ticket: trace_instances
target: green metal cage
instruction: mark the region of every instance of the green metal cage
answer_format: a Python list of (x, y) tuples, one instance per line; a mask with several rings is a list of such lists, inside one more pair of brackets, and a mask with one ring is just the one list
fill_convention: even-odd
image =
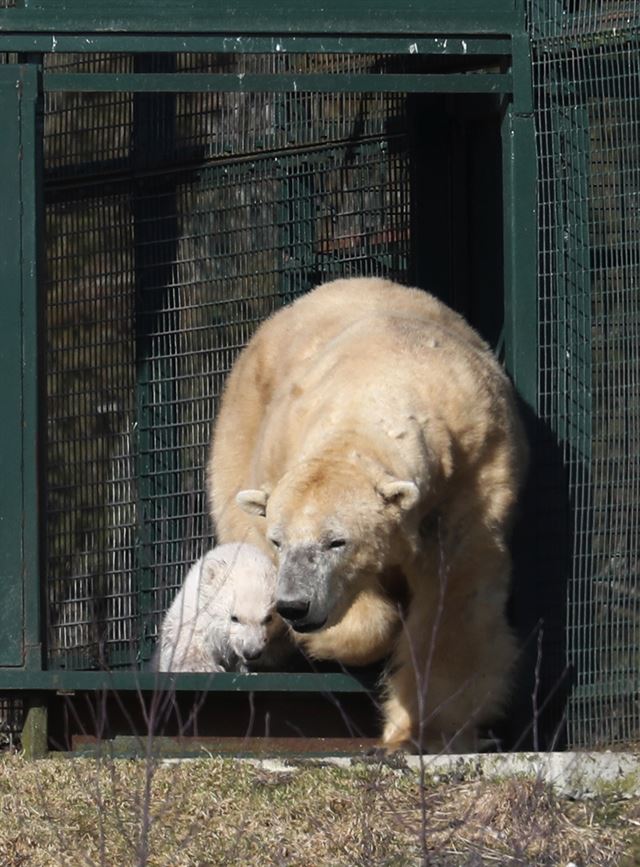
[(640, 393), (638, 386), (640, 367), (640, 227), (637, 204), (640, 193), (640, 11), (636, 3), (618, 2), (590, 3), (564, 7), (534, 1), (529, 13), (532, 38), (536, 128), (538, 145), (540, 349), (539, 413), (548, 423), (561, 450), (568, 483), (569, 507), (567, 529), (572, 539), (566, 602), (566, 649), (576, 675), (568, 702), (569, 741), (577, 745), (637, 740), (640, 729)]
[[(202, 470), (218, 399), (234, 359), (263, 318), (325, 279), (351, 275), (381, 275), (428, 288), (465, 313), (499, 352), (521, 395), (534, 449), (534, 469), (517, 537), (513, 617), (522, 637), (521, 695), (514, 697), (512, 743), (522, 729), (553, 744), (566, 718), (572, 746), (636, 737), (640, 728), (638, 602), (638, 372), (637, 221), (632, 204), (638, 188), (637, 115), (629, 64), (638, 61), (635, 11), (629, 5), (579, 12), (559, 3), (526, 8), (506, 0), (466, 0), (452, 6), (436, 2), (330, 2), (321, 14), (304, 4), (233, 3), (214, 12), (204, 0), (163, 4), (65, 0), (0, 1), (0, 106), (5, 127), (0, 144), (5, 199), (0, 217), (0, 270), (3, 280), (0, 351), (5, 385), (1, 426), (6, 467), (0, 501), (0, 582), (6, 604), (0, 609), (0, 692), (9, 697), (79, 690), (154, 688), (157, 680), (145, 670), (162, 616), (190, 565), (211, 541)], [(177, 690), (361, 692), (368, 688), (358, 673), (305, 673), (171, 677)]]

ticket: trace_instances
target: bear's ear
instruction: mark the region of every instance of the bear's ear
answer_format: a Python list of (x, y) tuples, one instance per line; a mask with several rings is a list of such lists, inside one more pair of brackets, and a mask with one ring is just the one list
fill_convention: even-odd
[(261, 516), (265, 516), (268, 494), (263, 490), (245, 490), (239, 492), (236, 496), (236, 503), (241, 509), (249, 514)]
[(219, 557), (214, 549), (206, 554), (203, 558), (199, 579), (208, 587), (210, 591), (219, 592), (226, 581), (231, 569), (226, 560)]
[(393, 480), (382, 483), (378, 487), (378, 491), (387, 504), (394, 504), (407, 511), (413, 507), (418, 502), (419, 496), (419, 490), (416, 484), (412, 481)]

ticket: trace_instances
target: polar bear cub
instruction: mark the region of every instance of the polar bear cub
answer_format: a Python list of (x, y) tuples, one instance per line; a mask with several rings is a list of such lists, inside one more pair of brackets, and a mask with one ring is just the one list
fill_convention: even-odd
[(229, 543), (210, 550), (191, 567), (163, 622), (152, 668), (159, 671), (196, 672), (247, 671), (250, 666), (269, 667), (276, 664), (283, 656), (286, 643), (285, 624), (275, 610), (276, 569), (268, 557), (251, 544)]

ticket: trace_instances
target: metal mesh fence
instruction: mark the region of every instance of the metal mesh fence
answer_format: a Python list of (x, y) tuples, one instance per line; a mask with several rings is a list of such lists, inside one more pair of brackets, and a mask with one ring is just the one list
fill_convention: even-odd
[(132, 233), (133, 229), (126, 195), (99, 196), (94, 189), (90, 198), (49, 204), (47, 208), (47, 513), (48, 587), (50, 622), (55, 638), (50, 647), (54, 655), (69, 648), (69, 666), (79, 665), (89, 647), (97, 647), (96, 624), (108, 618), (109, 600), (130, 616), (133, 608), (131, 581), (135, 500), (131, 489), (130, 438), (134, 421), (133, 390), (135, 376)]
[[(49, 175), (61, 174), (68, 178), (74, 169), (85, 177), (91, 169), (104, 172), (142, 164), (178, 161), (182, 163), (229, 156), (241, 141), (243, 155), (363, 137), (380, 134), (384, 118), (392, 117), (391, 106), (404, 103), (403, 95), (343, 93), (338, 101), (333, 93), (270, 94), (266, 93), (180, 93), (173, 96), (158, 96), (153, 100), (127, 93), (48, 93), (46, 149)], [(392, 63), (394, 71), (411, 70), (410, 58), (400, 65), (398, 59), (379, 55), (304, 55), (274, 53), (269, 55), (100, 55), (46, 55), (45, 67), (48, 72), (105, 73), (159, 72), (260, 74), (297, 73), (353, 73), (382, 71)], [(134, 113), (147, 136), (154, 136), (152, 150), (135, 147), (136, 131)]]
[[(48, 659), (51, 667), (131, 666), (148, 658), (159, 621), (190, 564), (210, 541), (203, 473), (212, 420), (227, 371), (259, 322), (284, 303), (327, 277), (351, 274), (383, 274), (406, 279), (410, 236), (409, 155), (404, 95), (312, 94), (266, 94), (253, 96), (232, 94), (47, 94), (45, 122), (45, 177), (47, 232), (47, 531)], [(146, 68), (271, 70), (274, 64), (328, 64), (327, 58), (219, 57), (138, 58), (59, 56), (46, 61), (65, 71), (110, 71)], [(330, 64), (341, 71), (375, 66), (380, 58), (333, 57)]]
[[(416, 216), (425, 214), (411, 187), (425, 167), (415, 155), (410, 103), (405, 94), (334, 93), (197, 93), (159, 94), (46, 93), (45, 154), (47, 241), (47, 568), (48, 664), (73, 669), (138, 665), (148, 657), (162, 614), (190, 564), (211, 540), (202, 477), (210, 431), (225, 375), (260, 321), (283, 304), (332, 275), (381, 274), (407, 281), (416, 251)], [(578, 746), (637, 738), (640, 732), (640, 551), (639, 242), (640, 150), (639, 113), (640, 19), (634, 4), (532, 0), (528, 10), (532, 38), (539, 174), (539, 411), (559, 449), (569, 493), (566, 513), (553, 485), (547, 491), (570, 555), (565, 649), (575, 675), (568, 708), (568, 742)], [(268, 54), (170, 56), (58, 55), (45, 58), (48, 70), (70, 72), (219, 72), (250, 73), (416, 71), (412, 57)]]
[(637, 739), (640, 734), (640, 427), (640, 223), (637, 204), (640, 198), (640, 16), (635, 4), (594, 2), (580, 4), (534, 3), (529, 10), (533, 41), (539, 168), (540, 260), (540, 411), (559, 441), (569, 480), (572, 562), (568, 592), (567, 655), (575, 673), (568, 708), (568, 737), (573, 746)]
[(0, 751), (10, 749), (16, 745), (16, 740), (23, 728), (25, 712), (24, 705), (22, 698), (11, 694), (0, 694)]
[(588, 42), (597, 42), (599, 35), (624, 37), (624, 32), (632, 32), (638, 25), (638, 7), (637, 0), (588, 0), (581, 2), (574, 0), (529, 0), (528, 7), (529, 26), (533, 39), (564, 39), (576, 36)]

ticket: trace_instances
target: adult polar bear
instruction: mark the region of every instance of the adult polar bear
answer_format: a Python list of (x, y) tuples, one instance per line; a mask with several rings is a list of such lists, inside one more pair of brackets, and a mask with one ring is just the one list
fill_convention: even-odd
[[(384, 748), (467, 749), (474, 745), (476, 725), (499, 712), (508, 691), (516, 647), (504, 615), (511, 566), (506, 541), (527, 459), (527, 450), (510, 383), (487, 346), (463, 319), (429, 294), (377, 278), (333, 281), (315, 289), (262, 324), (230, 373), (215, 430), (208, 470), (211, 502), (219, 542), (248, 541), (270, 552), (279, 567), (275, 605), (310, 656), (363, 665), (393, 653), (385, 688), (383, 744)], [(406, 611), (395, 603), (408, 590)]]

